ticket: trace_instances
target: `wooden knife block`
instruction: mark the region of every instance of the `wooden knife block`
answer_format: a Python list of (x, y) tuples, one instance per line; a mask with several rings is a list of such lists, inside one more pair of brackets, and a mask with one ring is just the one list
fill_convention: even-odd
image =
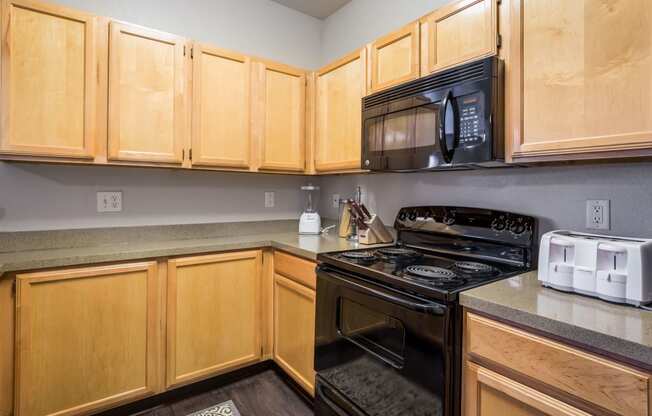
[(375, 244), (390, 243), (394, 241), (392, 234), (387, 229), (383, 223), (377, 215), (372, 215), (371, 219), (364, 222), (368, 228), (358, 230), (358, 243), (368, 245)]

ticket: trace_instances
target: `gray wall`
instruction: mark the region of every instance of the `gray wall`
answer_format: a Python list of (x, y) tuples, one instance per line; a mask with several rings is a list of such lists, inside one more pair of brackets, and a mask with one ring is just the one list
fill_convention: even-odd
[[(0, 232), (7, 231), (80, 228), (116, 226), (246, 221), (277, 219), (297, 219), (303, 207), (303, 196), (298, 188), (308, 180), (301, 176), (206, 172), (143, 168), (17, 164), (0, 164)], [(118, 213), (96, 213), (96, 191), (123, 191), (123, 211)], [(264, 191), (275, 191), (275, 208), (264, 208)]]
[(449, 205), (479, 207), (504, 210), (533, 215), (539, 218), (541, 232), (563, 228), (579, 231), (596, 232), (585, 228), (586, 199), (611, 199), (611, 230), (606, 233), (623, 236), (652, 237), (652, 164), (633, 163), (584, 166), (551, 166), (470, 171), (384, 174), (345, 176), (326, 179), (322, 184), (321, 215), (336, 217), (338, 211), (330, 206), (329, 195), (339, 194), (343, 197), (351, 195), (354, 188), (359, 185), (363, 187), (363, 198), (372, 210), (377, 212), (386, 224), (392, 224), (399, 207), (417, 205)]
[(353, 0), (324, 20), (322, 34), (321, 63), (325, 64), (374, 40), (436, 9), (451, 0)]

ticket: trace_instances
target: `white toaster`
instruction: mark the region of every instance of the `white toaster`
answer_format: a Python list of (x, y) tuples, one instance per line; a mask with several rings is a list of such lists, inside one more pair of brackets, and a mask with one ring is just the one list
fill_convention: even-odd
[(549, 287), (568, 292), (574, 292), (603, 299), (611, 302), (626, 303), (639, 306), (652, 302), (652, 239), (642, 239), (604, 236), (561, 230), (543, 234), (540, 247), (538, 269), (538, 279), (543, 286)]

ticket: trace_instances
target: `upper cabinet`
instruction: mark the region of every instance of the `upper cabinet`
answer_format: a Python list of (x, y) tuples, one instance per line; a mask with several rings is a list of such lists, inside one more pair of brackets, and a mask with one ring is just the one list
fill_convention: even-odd
[(361, 101), (366, 92), (365, 76), (366, 72), (366, 54), (363, 48), (318, 71), (316, 75), (315, 134), (314, 144), (315, 158), (315, 170), (320, 172), (349, 170), (359, 170), (361, 166)]
[(92, 158), (94, 154), (97, 68), (95, 31), (97, 18), (88, 14), (57, 6), (25, 0), (4, 0), (1, 6), (2, 41), (1, 46), (1, 64), (2, 68), (0, 106), (1, 113), (0, 138), (0, 153), (21, 155), (78, 158)]
[(421, 19), (422, 44), (421, 49), (421, 75), (424, 76), (448, 67), (485, 56), (489, 56), (497, 53), (498, 21), (498, 7), (497, 0), (459, 0), (437, 10)]
[(253, 97), (254, 114), (252, 122), (256, 143), (258, 147), (259, 169), (264, 170), (296, 171), (300, 172), (305, 169), (305, 132), (306, 72), (301, 70), (277, 63), (255, 61), (255, 85)]
[(193, 47), (193, 91), (192, 114), (192, 165), (203, 166), (249, 169), (250, 165), (250, 116), (251, 68), (250, 57), (216, 48), (196, 42)]
[(368, 46), (369, 61), (368, 65), (369, 73), (368, 80), (370, 94), (392, 86), (415, 79), (419, 77), (419, 63), (420, 51), (419, 22), (414, 22), (398, 30), (375, 41)]
[(507, 140), (511, 139), (513, 160), (541, 160), (593, 158), (649, 154), (652, 147), (652, 45), (652, 3), (648, 0), (635, 0), (605, 3), (598, 0), (573, 1), (557, 0), (510, 0), (510, 47), (507, 86), (509, 95)]
[(187, 63), (186, 54), (189, 49), (184, 38), (137, 26), (111, 21), (109, 44), (109, 95), (108, 156), (110, 160), (119, 160), (181, 164), (183, 160), (184, 146), (187, 139), (186, 119), (187, 115), (186, 95), (187, 71)]

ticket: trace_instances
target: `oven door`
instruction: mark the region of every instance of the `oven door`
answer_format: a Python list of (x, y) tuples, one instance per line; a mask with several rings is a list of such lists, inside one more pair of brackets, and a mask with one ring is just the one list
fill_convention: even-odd
[(455, 383), (452, 376), (453, 369), (452, 318), (453, 309), (444, 305), (398, 292), (394, 290), (322, 265), (318, 268), (315, 361), (318, 378), (316, 398), (316, 414), (321, 416), (334, 414), (375, 415), (395, 414), (400, 415), (452, 415), (452, 400)]

